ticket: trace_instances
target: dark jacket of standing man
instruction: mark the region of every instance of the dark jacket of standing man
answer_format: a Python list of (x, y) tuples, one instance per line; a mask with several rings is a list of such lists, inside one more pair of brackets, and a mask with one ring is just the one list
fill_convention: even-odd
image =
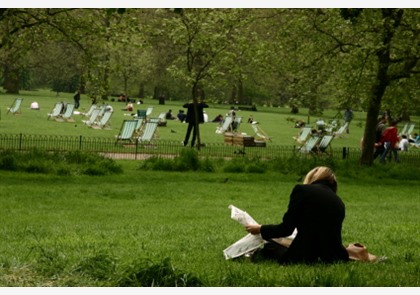
[[(197, 134), (196, 125), (196, 117), (198, 120), (197, 125), (204, 122), (203, 110), (204, 108), (208, 108), (208, 105), (203, 102), (198, 102), (195, 107), (193, 102), (191, 103), (187, 103), (182, 106), (187, 109), (187, 113), (185, 122), (188, 123), (187, 131), (186, 134), (185, 138), (183, 142), (184, 146), (188, 145), (188, 143), (191, 133), (193, 130), (193, 134), (191, 142), (191, 147), (194, 147)], [(197, 114), (196, 115), (195, 110), (197, 110)]]

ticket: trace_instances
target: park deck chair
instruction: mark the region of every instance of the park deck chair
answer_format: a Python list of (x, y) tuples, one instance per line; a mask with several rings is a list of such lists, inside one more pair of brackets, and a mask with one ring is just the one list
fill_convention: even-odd
[(159, 121), (157, 125), (162, 127), (167, 126), (166, 113), (167, 112), (161, 112), (158, 117)]
[(147, 110), (137, 110), (137, 115), (135, 117), (138, 119), (146, 119), (147, 117)]
[(149, 118), (153, 111), (153, 106), (149, 106), (146, 110), (146, 118)]
[(7, 114), (10, 113), (14, 114), (12, 115), (20, 114), (20, 109), (23, 99), (24, 98), (16, 98), (12, 105), (8, 110)]
[(262, 128), (257, 124), (259, 123), (251, 123), (251, 126), (254, 132), (254, 139), (256, 142), (261, 141), (265, 142), (272, 141), (271, 138), (273, 137), (268, 136), (268, 134), (262, 130)]
[(293, 138), (297, 143), (301, 145), (304, 144), (311, 134), (312, 127), (303, 127), (300, 132), (299, 136), (293, 137)]
[(408, 123), (406, 123), (399, 133), (399, 135), (400, 137), (405, 134), (406, 134), (407, 129), (408, 125)]
[[(318, 154), (331, 154), (331, 146), (330, 145), (335, 136), (331, 135), (324, 135), (321, 139), (317, 147), (317, 150)], [(326, 151), (329, 149), (330, 151)]]
[(235, 118), (232, 123), (232, 131), (234, 131), (234, 132), (239, 130), (239, 128), (242, 122), (242, 117), (235, 117)]
[(413, 132), (415, 125), (415, 123), (412, 123), (408, 128), (405, 134), (404, 132), (403, 134), (407, 135), (407, 137)]
[(88, 120), (82, 120), (83, 123), (89, 126), (94, 125), (92, 124), (96, 124), (95, 123), (98, 118), (98, 116), (101, 110), (100, 108), (97, 108), (93, 110)]
[(72, 117), (74, 108), (74, 104), (68, 103), (66, 107), (65, 113), (60, 116), (56, 117), (55, 120), (61, 122), (67, 121), (68, 122), (75, 122), (75, 121)]
[(312, 153), (314, 149), (320, 140), (320, 137), (316, 136), (311, 136), (298, 150), (302, 153), (308, 153), (306, 154)]
[(137, 139), (137, 140), (142, 146), (146, 143), (150, 143), (155, 139), (157, 138), (157, 134), (156, 134), (159, 121), (159, 119), (157, 118), (150, 118), (144, 125), (144, 126), (140, 135)]
[(126, 141), (130, 142), (128, 143), (133, 143), (134, 141), (134, 134), (136, 127), (138, 124), (138, 120), (124, 120), (120, 129), (119, 133), (116, 137), (116, 143)]
[(98, 122), (96, 122), (92, 125), (89, 126), (95, 129), (106, 129), (110, 130), (110, 120), (112, 116), (113, 112), (109, 111), (105, 111), (105, 112)]
[(339, 128), (339, 130), (333, 133), (334, 137), (342, 137), (347, 128), (349, 124), (349, 122), (346, 122), (344, 125)]
[(84, 113), (82, 113), (83, 117), (85, 118), (89, 118), (93, 111), (94, 110), (98, 107), (97, 106), (96, 104), (92, 104), (89, 109), (88, 112)]
[(228, 131), (232, 131), (232, 126), (233, 118), (230, 116), (226, 116), (223, 121), (222, 125), (217, 127), (216, 132), (216, 133), (221, 134), (223, 134)]
[(61, 102), (57, 102), (51, 112), (49, 113), (48, 114), (47, 120), (49, 120), (51, 118), (55, 119), (59, 117), (60, 116), (63, 105), (63, 103)]
[(141, 133), (143, 127), (146, 121), (146, 118), (145, 117), (141, 118), (134, 117), (136, 118), (133, 119), (137, 121), (137, 123), (136, 127), (134, 131), (134, 135), (132, 136), (136, 136), (138, 137)]

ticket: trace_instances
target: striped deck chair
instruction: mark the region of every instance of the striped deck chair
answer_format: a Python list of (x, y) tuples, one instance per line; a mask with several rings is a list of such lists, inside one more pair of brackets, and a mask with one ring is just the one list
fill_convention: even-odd
[(63, 103), (61, 102), (57, 102), (51, 112), (52, 113), (48, 113), (47, 121), (48, 120), (51, 118), (55, 119), (56, 118), (60, 116), (63, 105)]
[(7, 114), (10, 113), (14, 114), (12, 115), (21, 114), (20, 109), (23, 99), (24, 98), (16, 98), (12, 105), (8, 110)]
[[(320, 154), (331, 154), (331, 152), (332, 150), (330, 145), (335, 136), (332, 135), (324, 135), (321, 139), (317, 147), (317, 152)], [(328, 152), (327, 150), (329, 149), (330, 151)]]
[(156, 139), (157, 137), (157, 129), (159, 122), (159, 118), (151, 118), (145, 123), (141, 133), (139, 137), (137, 139), (138, 142), (142, 145), (146, 143), (150, 143)]
[(349, 122), (346, 122), (344, 125), (339, 128), (339, 130), (333, 133), (334, 137), (342, 137), (347, 128), (349, 124)]
[(158, 117), (159, 121), (157, 125), (162, 127), (167, 126), (166, 113), (167, 112), (161, 112)]
[(137, 118), (136, 116), (135, 120), (137, 121), (137, 125), (134, 132), (134, 137), (138, 137), (141, 133), (143, 127), (146, 121), (146, 118), (145, 117), (141, 118)]
[(216, 128), (216, 133), (219, 134), (223, 134), (227, 131), (231, 131), (232, 127), (231, 126), (233, 121), (233, 117), (229, 116), (226, 116), (223, 121), (222, 125)]
[(93, 110), (88, 120), (82, 120), (83, 123), (89, 126), (94, 125), (92, 124), (96, 124), (95, 123), (98, 118), (99, 112), (100, 114), (101, 109), (97, 108)]
[(310, 127), (303, 127), (298, 137), (293, 137), (293, 138), (297, 143), (301, 145), (304, 144), (309, 137), (311, 133), (312, 128)]
[(106, 111), (100, 119), (100, 120), (89, 126), (95, 129), (106, 129), (110, 130), (110, 120), (112, 116), (113, 112), (109, 111)]
[(146, 118), (147, 118), (152, 114), (153, 110), (153, 106), (149, 106), (146, 110)]
[(88, 111), (89, 112), (83, 113), (82, 114), (84, 118), (89, 118), (93, 111), (93, 110), (97, 108), (97, 105), (96, 104), (92, 104)]
[(311, 136), (305, 143), (305, 144), (300, 147), (299, 150), (302, 153), (308, 153), (306, 154), (312, 153), (314, 149), (320, 140), (320, 137), (316, 136)]
[(413, 132), (415, 125), (415, 123), (412, 123), (408, 128), (406, 132), (405, 131), (405, 135), (407, 135), (407, 137)]
[(75, 122), (75, 121), (72, 116), (73, 115), (74, 105), (75, 104), (68, 103), (66, 107), (65, 113), (60, 116), (55, 118), (56, 121), (63, 122), (65, 121), (70, 122)]
[(254, 132), (254, 137), (256, 142), (260, 141), (266, 142), (271, 141), (271, 137), (266, 134), (258, 124), (259, 123), (252, 123), (251, 126)]
[(121, 128), (118, 135), (116, 137), (116, 143), (120, 142), (127, 141), (131, 143), (134, 141), (134, 134), (136, 127), (138, 124), (138, 120), (124, 120), (122, 124)]

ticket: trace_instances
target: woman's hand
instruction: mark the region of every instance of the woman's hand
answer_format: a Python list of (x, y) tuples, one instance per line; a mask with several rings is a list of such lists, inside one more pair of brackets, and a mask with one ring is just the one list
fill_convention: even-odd
[(249, 224), (245, 226), (246, 231), (249, 233), (254, 234), (252, 235), (260, 234), (260, 231), (261, 225), (257, 224)]

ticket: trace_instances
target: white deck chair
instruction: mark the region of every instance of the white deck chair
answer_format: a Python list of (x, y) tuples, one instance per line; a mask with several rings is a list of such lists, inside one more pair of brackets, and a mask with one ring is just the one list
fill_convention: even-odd
[(408, 125), (408, 124), (407, 122), (399, 133), (399, 135), (400, 137), (405, 134), (406, 134), (407, 129)]
[(159, 121), (158, 126), (167, 126), (166, 113), (167, 112), (161, 112), (158, 117)]
[(146, 118), (147, 118), (152, 114), (153, 110), (153, 106), (149, 106), (146, 110)]
[(102, 117), (101, 117), (99, 121), (96, 122), (92, 125), (89, 126), (95, 129), (111, 129), (110, 126), (110, 120), (112, 116), (113, 112), (109, 111), (105, 111), (105, 112)]
[(408, 128), (405, 134), (404, 132), (403, 134), (407, 135), (407, 137), (413, 132), (415, 125), (413, 122)]
[(137, 122), (136, 128), (135, 128), (134, 132), (134, 136), (139, 136), (141, 133), (141, 131), (146, 121), (146, 118), (144, 117), (142, 118), (134, 118)]
[(331, 151), (331, 149), (330, 145), (335, 136), (332, 135), (324, 135), (320, 141), (317, 148), (318, 152), (318, 153), (323, 154), (321, 153), (330, 154), (332, 153), (327, 151), (327, 150), (329, 147)]
[(302, 145), (303, 144), (304, 144), (309, 137), (311, 133), (312, 128), (310, 127), (303, 127), (301, 131), (300, 132), (299, 136), (298, 136), (292, 138), (298, 143)]
[(316, 136), (311, 136), (305, 143), (305, 144), (300, 147), (299, 150), (302, 153), (311, 153), (316, 146), (320, 140), (320, 137)]
[(231, 131), (231, 127), (233, 120), (234, 119), (230, 116), (226, 116), (221, 126), (218, 126), (216, 129), (216, 133), (219, 134), (223, 134), (227, 131)]
[(96, 104), (92, 104), (89, 109), (88, 112), (84, 113), (82, 113), (83, 117), (85, 118), (89, 118), (93, 111), (93, 110), (97, 108), (97, 105)]
[(116, 143), (117, 143), (121, 141), (127, 141), (131, 143), (134, 142), (134, 133), (136, 128), (138, 124), (138, 120), (124, 120), (120, 129), (119, 133), (116, 137)]
[(82, 120), (82, 122), (89, 126), (94, 125), (96, 121), (101, 110), (102, 109), (97, 108), (93, 110), (88, 120)]
[(145, 123), (141, 133), (139, 137), (137, 138), (138, 142), (142, 145), (146, 143), (150, 143), (157, 137), (156, 134), (159, 121), (159, 119), (157, 118), (151, 118)]
[(60, 116), (55, 118), (56, 121), (63, 122), (65, 121), (70, 122), (75, 122), (75, 121), (72, 117), (74, 108), (74, 104), (68, 103), (66, 107), (65, 113)]
[(349, 122), (346, 122), (344, 125), (339, 128), (339, 130), (333, 133), (334, 137), (342, 137), (347, 128), (349, 124)]
[(259, 141), (263, 141), (265, 142), (272, 141), (271, 138), (273, 137), (268, 136), (268, 134), (264, 132), (260, 126), (259, 127), (258, 123), (252, 123), (251, 126), (254, 132), (254, 140), (258, 142)]
[(16, 98), (12, 105), (8, 110), (7, 114), (10, 113), (14, 114), (12, 115), (19, 114), (20, 114), (20, 109), (23, 99), (24, 98)]
[(57, 102), (54, 107), (52, 111), (50, 112), (52, 113), (48, 113), (47, 121), (48, 120), (51, 118), (55, 118), (54, 119), (60, 116), (63, 105), (63, 103), (61, 102)]

